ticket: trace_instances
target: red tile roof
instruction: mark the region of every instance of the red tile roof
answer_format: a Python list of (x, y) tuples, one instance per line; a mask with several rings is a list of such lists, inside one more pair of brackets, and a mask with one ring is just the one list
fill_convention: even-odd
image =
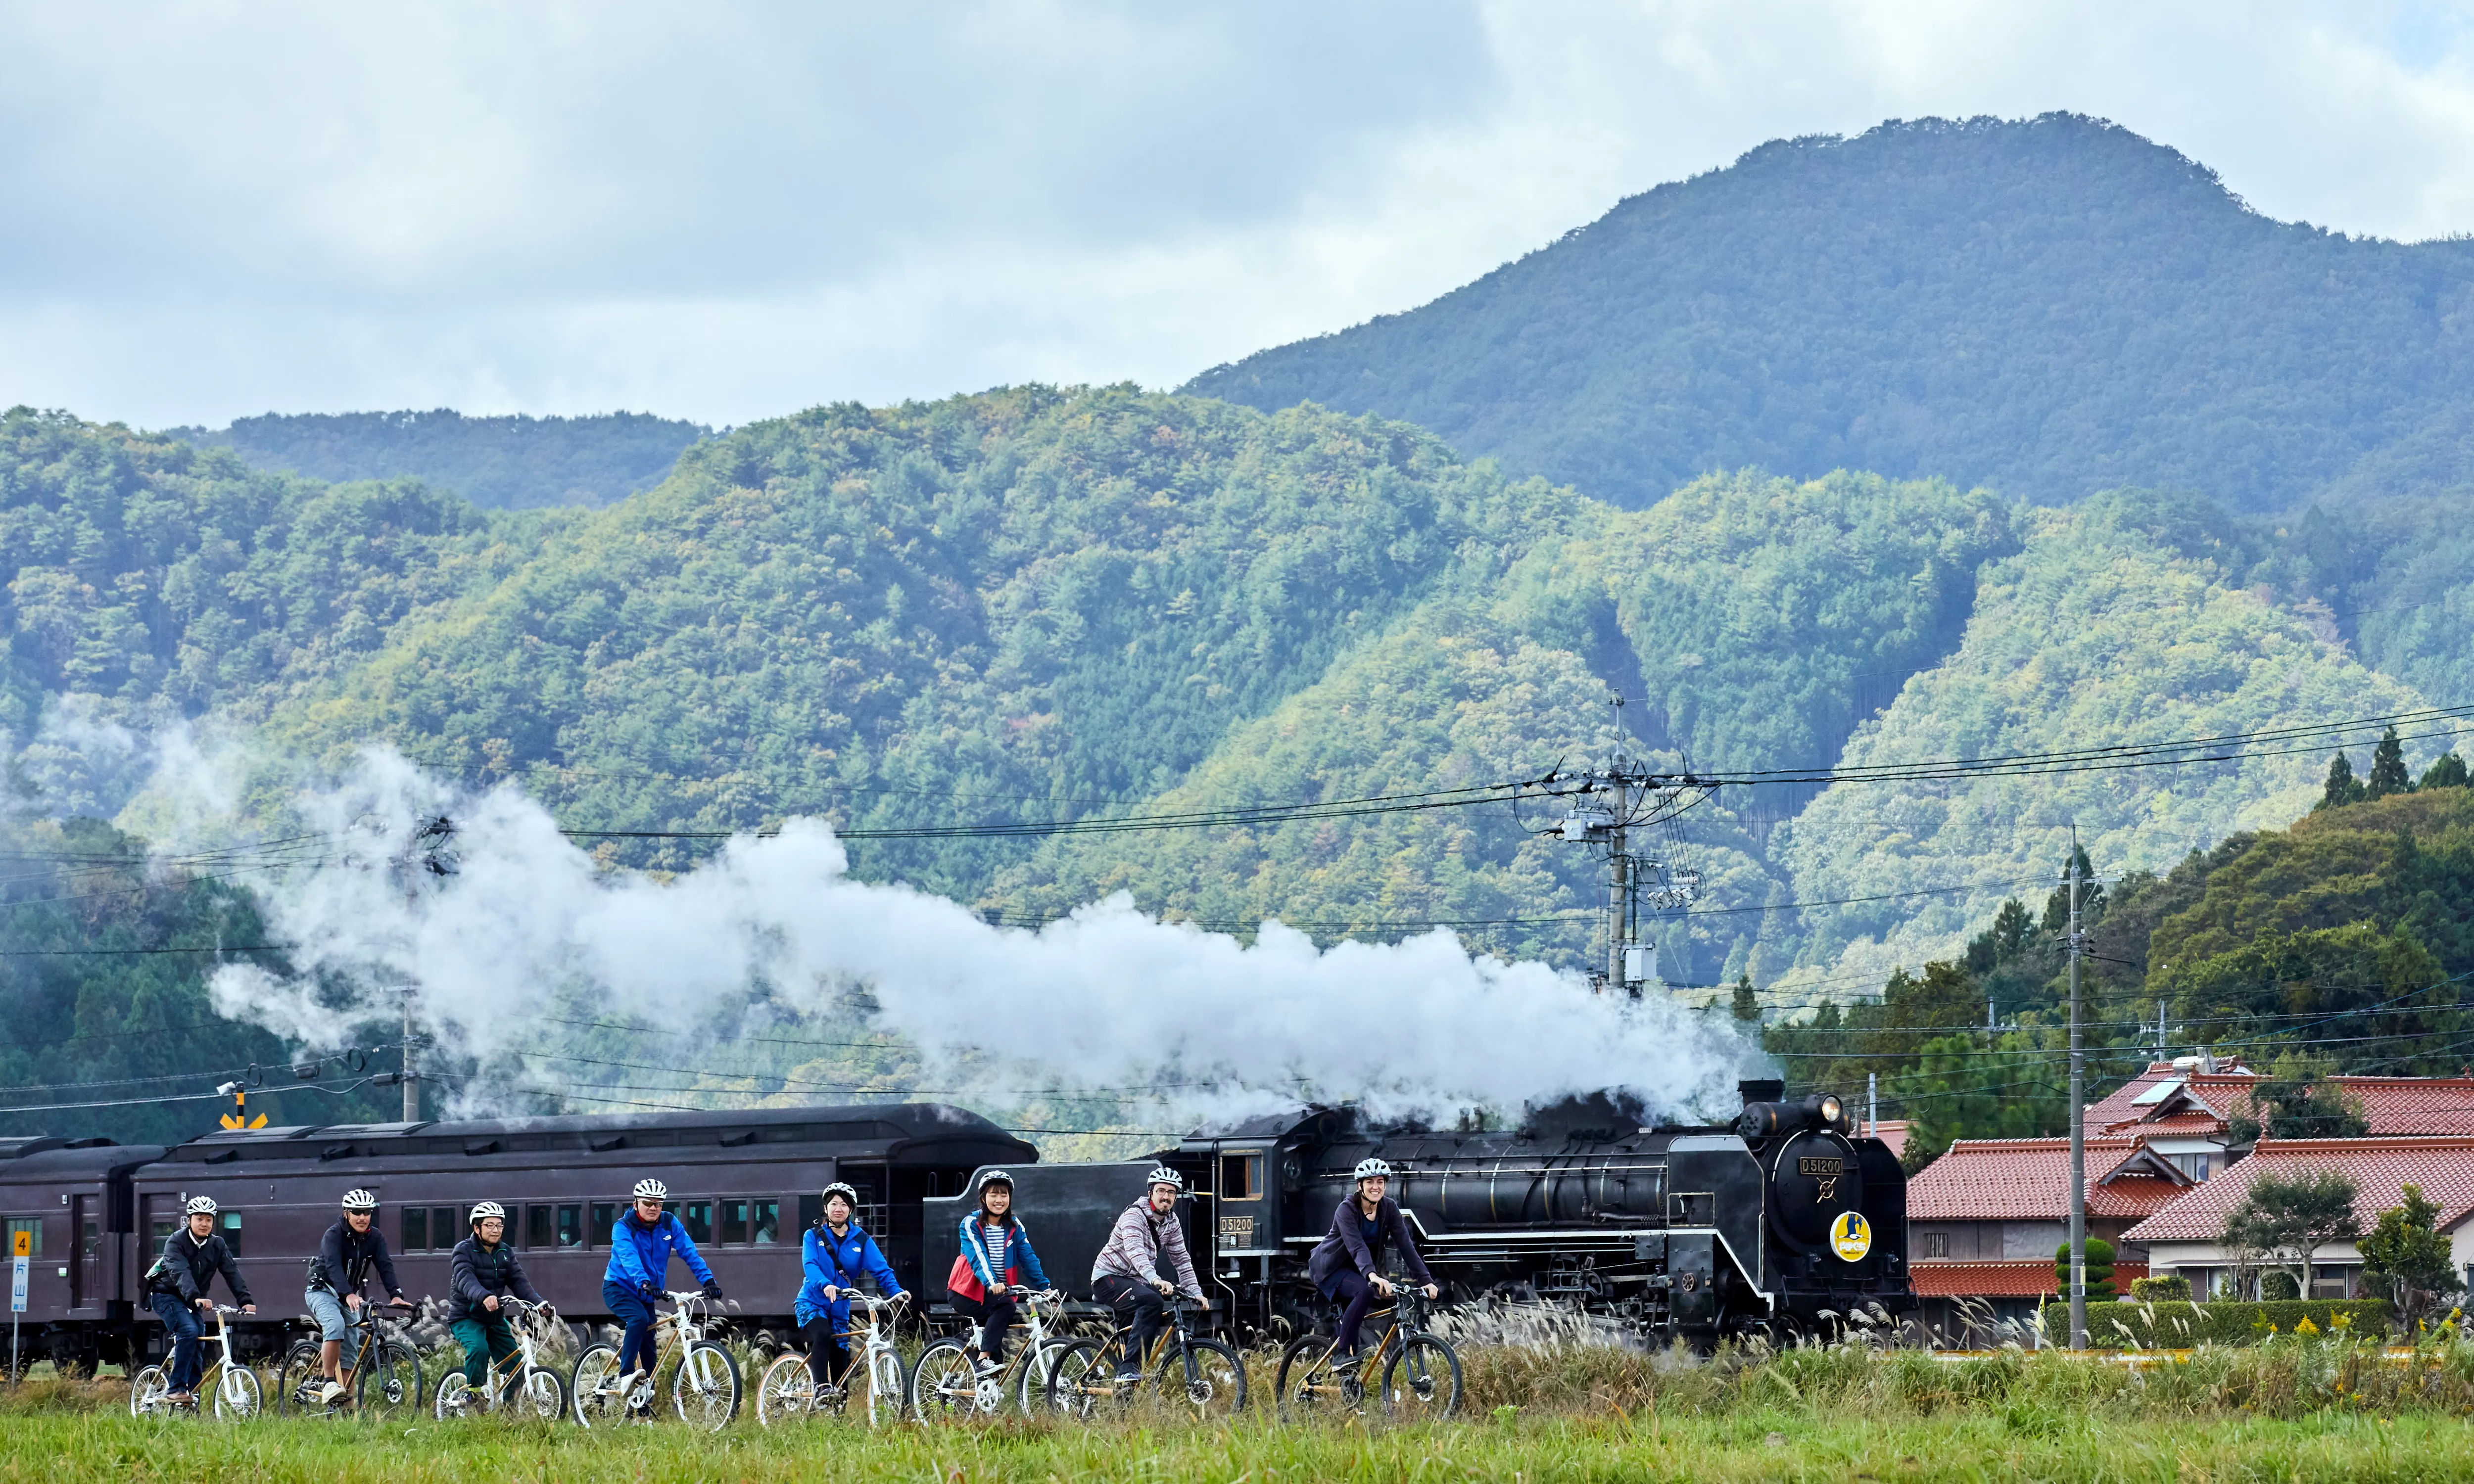
[(2213, 1240), (2221, 1235), (2226, 1216), (2243, 1203), (2253, 1181), (2271, 1173), (2292, 1175), (2333, 1167), (2357, 1185), (2356, 1218), (2366, 1231), (2382, 1211), (2400, 1203), (2402, 1184), (2413, 1183), (2442, 1210), (2438, 1222), (2444, 1231), (2474, 1211), (2474, 1137), (2439, 1137), (2310, 1140), (2262, 1140), (2250, 1155), (2122, 1233), (2127, 1241)]
[[(2195, 1072), (2176, 1069), (2166, 1064), (2152, 1064), (2137, 1077), (2090, 1107), (2086, 1117), (2091, 1133), (2133, 1135), (2145, 1131), (2205, 1132), (2239, 1114), (2252, 1114), (2250, 1089), (2261, 1078), (2252, 1071)], [(2343, 1076), (2334, 1079), (2361, 1105), (2371, 1135), (2474, 1135), (2474, 1078), (2404, 1078)], [(2168, 1082), (2180, 1084), (2174, 1093), (2145, 1105), (2136, 1100)], [(2192, 1110), (2192, 1102), (2207, 1111)]]
[[(1910, 1221), (2064, 1219), (2068, 1216), (2070, 1147), (2067, 1138), (1961, 1140), (1908, 1183), (1907, 1210)], [(2181, 1196), (2189, 1187), (2189, 1179), (2148, 1156), (2139, 1140), (2119, 1137), (2087, 1139), (2088, 1210), (2096, 1216), (2144, 1218)]]
[[(1918, 1297), (2031, 1297), (2059, 1294), (2056, 1265), (2052, 1259), (2007, 1259), (2000, 1260), (1920, 1260), (1910, 1264), (1908, 1272)], [(2115, 1265), (2113, 1280), (2117, 1292), (2126, 1292), (2129, 1282), (2149, 1276), (2148, 1264), (2142, 1262), (2120, 1262)]]

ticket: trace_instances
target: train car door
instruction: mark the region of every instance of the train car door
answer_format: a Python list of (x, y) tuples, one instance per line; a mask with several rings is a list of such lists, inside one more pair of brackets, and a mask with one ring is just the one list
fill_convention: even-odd
[(71, 1237), (74, 1247), (70, 1269), (70, 1309), (81, 1310), (99, 1305), (105, 1285), (103, 1272), (103, 1216), (98, 1196), (79, 1195), (72, 1200)]

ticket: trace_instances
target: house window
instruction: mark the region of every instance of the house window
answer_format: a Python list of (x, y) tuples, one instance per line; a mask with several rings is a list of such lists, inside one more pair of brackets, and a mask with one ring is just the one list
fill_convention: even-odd
[(1947, 1258), (1950, 1255), (1950, 1233), (1938, 1231), (1928, 1231), (1921, 1235), (1922, 1257), (1928, 1258)]

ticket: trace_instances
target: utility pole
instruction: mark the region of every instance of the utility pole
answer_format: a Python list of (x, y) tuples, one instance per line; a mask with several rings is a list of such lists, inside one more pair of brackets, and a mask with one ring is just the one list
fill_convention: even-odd
[(2081, 961), (2084, 945), (2080, 923), (2081, 874), (2077, 843), (2074, 829), (2072, 853), (2065, 875), (2068, 898), (2068, 939), (2070, 1089), (2070, 1322), (2072, 1349), (2086, 1349), (2086, 1184), (2081, 996)]
[(414, 1009), (414, 990), (408, 985), (399, 992), (402, 998), (401, 1091), (401, 1120), (408, 1123), (420, 1121), (420, 1101), (416, 1056)]
[(1879, 1138), (1878, 1099), (1878, 1073), (1867, 1071), (1868, 1114), (1867, 1119), (1867, 1136)]
[(1715, 788), (1711, 781), (1689, 774), (1659, 775), (1636, 764), (1624, 751), (1621, 694), (1610, 697), (1615, 719), (1616, 742), (1606, 766), (1564, 778), (1565, 790), (1576, 797), (1553, 826), (1562, 839), (1602, 850), (1610, 865), (1606, 887), (1607, 943), (1605, 968), (1591, 978), (1598, 993), (1619, 990), (1637, 1000), (1653, 972), (1654, 949), (1640, 941), (1640, 904), (1645, 889), (1657, 907), (1681, 907), (1697, 897), (1698, 874), (1665, 872), (1666, 863), (1630, 852), (1628, 828), (1660, 818), (1651, 811), (1660, 794), (1685, 788)]

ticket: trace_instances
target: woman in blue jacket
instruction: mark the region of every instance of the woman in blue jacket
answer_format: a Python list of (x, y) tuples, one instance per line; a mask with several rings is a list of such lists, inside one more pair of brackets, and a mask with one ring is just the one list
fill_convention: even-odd
[(823, 1188), (823, 1215), (803, 1236), (804, 1283), (794, 1303), (794, 1317), (805, 1341), (807, 1360), (813, 1383), (820, 1388), (837, 1382), (851, 1363), (841, 1336), (849, 1330), (850, 1302), (861, 1274), (874, 1281), (881, 1295), (892, 1301), (908, 1297), (871, 1235), (854, 1220), (857, 1193), (851, 1185), (837, 1182)]
[(664, 1209), (667, 1187), (659, 1180), (647, 1178), (634, 1185), (634, 1206), (614, 1224), (610, 1259), (605, 1271), (603, 1296), (612, 1313), (625, 1325), (618, 1364), (626, 1392), (635, 1390), (639, 1371), (649, 1378), (656, 1358), (653, 1304), (664, 1295), (669, 1260), (675, 1254), (700, 1281), (705, 1299), (718, 1302), (723, 1291), (678, 1219)]
[(985, 1375), (1003, 1365), (1005, 1333), (1017, 1319), (1012, 1298), (1021, 1276), (1028, 1276), (1036, 1289), (1051, 1286), (1020, 1221), (1011, 1209), (1012, 1181), (1004, 1171), (989, 1171), (981, 1178), (978, 1204), (959, 1220), (958, 1259), (949, 1277), (949, 1299), (956, 1312), (976, 1322), (979, 1340), (978, 1370)]

